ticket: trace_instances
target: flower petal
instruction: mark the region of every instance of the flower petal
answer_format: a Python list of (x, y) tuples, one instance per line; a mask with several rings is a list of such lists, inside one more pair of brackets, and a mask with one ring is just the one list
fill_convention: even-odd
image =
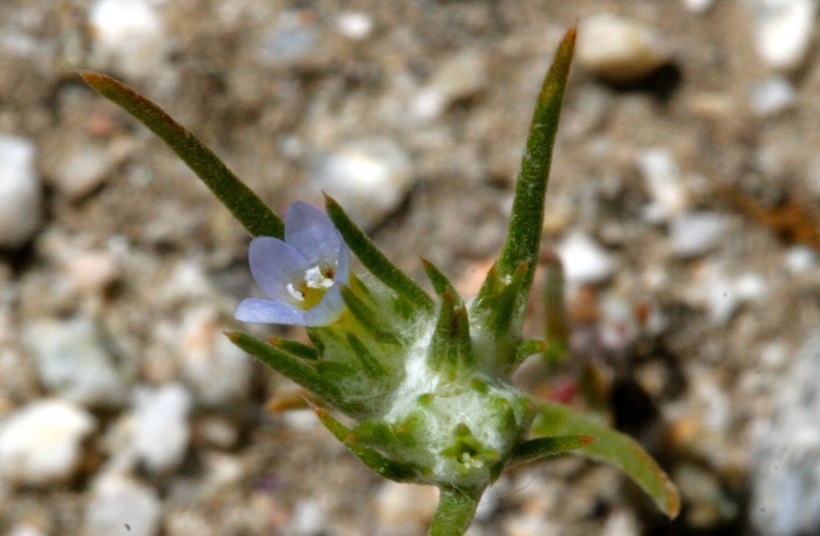
[(249, 249), (249, 261), (252, 274), (259, 287), (272, 299), (290, 302), (294, 299), (287, 291), (287, 284), (303, 280), (305, 271), (311, 265), (297, 249), (278, 239), (270, 237), (257, 237), (252, 240)]
[(330, 325), (337, 320), (344, 310), (344, 305), (339, 286), (335, 285), (325, 293), (320, 302), (310, 309), (304, 312), (304, 325), (310, 327), (317, 327)]
[(242, 301), (235, 312), (234, 317), (241, 322), (256, 323), (294, 325), (305, 325), (305, 312), (300, 308), (285, 302), (258, 298), (249, 298)]
[(285, 242), (297, 250), (313, 265), (332, 266), (336, 264), (340, 252), (344, 247), (341, 237), (328, 216), (320, 210), (306, 203), (297, 201), (290, 206), (287, 214), (285, 226)]

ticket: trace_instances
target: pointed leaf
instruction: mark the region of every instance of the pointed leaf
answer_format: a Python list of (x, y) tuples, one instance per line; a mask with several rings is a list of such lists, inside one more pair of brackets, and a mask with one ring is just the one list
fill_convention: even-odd
[(98, 92), (122, 108), (149, 128), (173, 150), (233, 214), (252, 236), (270, 236), (283, 239), (284, 231), (284, 222), (265, 205), (258, 196), (237, 177), (230, 170), (217, 156), (189, 131), (175, 121), (158, 106), (125, 84), (106, 75), (90, 72), (79, 72), (85, 81)]
[(433, 301), (411, 278), (399, 270), (352, 221), (335, 200), (325, 195), (327, 213), (337, 228), (347, 244), (370, 272), (400, 296), (409, 300), (417, 306), (427, 311), (432, 311), (435, 306)]
[(581, 435), (566, 435), (564, 436), (547, 437), (530, 440), (516, 447), (506, 465), (508, 467), (523, 463), (534, 461), (544, 457), (557, 455), (580, 448), (593, 442), (595, 438), (591, 436)]
[(422, 265), (428, 277), (433, 285), (435, 291), (440, 297), (448, 288), (453, 294), (457, 294), (453, 286), (446, 276), (434, 265), (429, 261), (423, 258), (421, 258)]
[[(527, 262), (529, 267), (524, 292), (529, 292), (536, 264), (542, 229), (544, 204), (553, 148), (561, 110), (562, 102), (574, 49), (576, 30), (572, 27), (566, 34), (558, 48), (554, 61), (544, 81), (537, 102), (517, 181), (509, 231), (499, 261), (499, 269), (502, 276), (509, 275), (521, 264)], [(524, 307), (526, 303), (520, 303), (518, 307)]]
[(680, 509), (680, 499), (677, 489), (666, 474), (648, 453), (634, 440), (628, 436), (583, 416), (564, 405), (548, 403), (539, 403), (535, 420), (531, 430), (532, 434), (538, 436), (583, 435), (595, 436), (596, 441), (581, 447), (575, 452), (615, 465), (624, 471), (651, 496), (661, 510), (671, 518), (676, 517)]
[(324, 426), (341, 442), (369, 468), (381, 476), (395, 481), (402, 482), (409, 481), (420, 473), (411, 465), (390, 460), (375, 450), (350, 439), (352, 435), (352, 431), (324, 410), (314, 407), (314, 411)]
[(319, 353), (317, 349), (313, 347), (295, 341), (274, 337), (267, 340), (269, 344), (293, 355), (307, 360), (316, 361), (319, 357)]

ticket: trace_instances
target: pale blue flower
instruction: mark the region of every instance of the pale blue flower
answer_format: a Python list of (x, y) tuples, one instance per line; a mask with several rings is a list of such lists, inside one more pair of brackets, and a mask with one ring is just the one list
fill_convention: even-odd
[(338, 319), (344, 308), (340, 287), (347, 284), (349, 273), (349, 252), (339, 233), (325, 213), (304, 202), (296, 202), (289, 208), (285, 222), (285, 240), (269, 237), (257, 237), (252, 240), (249, 249), (249, 261), (252, 274), (258, 285), (271, 299), (249, 298), (242, 301), (236, 311), (235, 318), (243, 322), (300, 325), (311, 327), (327, 326)]

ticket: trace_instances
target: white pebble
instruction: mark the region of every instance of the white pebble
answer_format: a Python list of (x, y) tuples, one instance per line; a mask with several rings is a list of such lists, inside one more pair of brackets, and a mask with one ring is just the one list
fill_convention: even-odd
[(308, 182), (309, 189), (315, 192), (324, 191), (336, 199), (356, 223), (365, 228), (369, 228), (382, 221), (399, 206), (414, 182), (409, 158), (405, 152), (394, 143), (386, 139), (376, 139), (366, 141), (353, 142), (319, 158), (310, 171)]
[(611, 276), (614, 270), (614, 262), (608, 252), (585, 234), (575, 233), (567, 237), (557, 248), (558, 253), (564, 267), (565, 276), (568, 282), (574, 284), (586, 284), (602, 282)]
[(124, 402), (127, 394), (126, 370), (115, 365), (114, 358), (102, 344), (101, 337), (93, 321), (85, 316), (67, 320), (40, 319), (28, 321), (23, 330), (23, 340), (31, 351), (36, 363), (40, 379), (45, 387), (59, 393), (62, 397), (82, 405), (101, 407), (116, 406)]
[(85, 534), (92, 536), (126, 535), (131, 536), (154, 536), (159, 533), (162, 512), (161, 503), (157, 493), (154, 489), (138, 483), (127, 477), (114, 474), (100, 476), (94, 483), (92, 495), (85, 508)]
[(74, 474), (78, 467), (82, 455), (81, 441), (96, 428), (96, 422), (93, 416), (82, 409), (68, 402), (57, 399), (36, 401), (14, 413), (0, 425), (0, 476), (13, 483), (29, 485), (44, 485), (66, 481)]
[(782, 77), (773, 77), (764, 81), (754, 85), (749, 92), (749, 102), (750, 106), (754, 112), (761, 116), (770, 116), (781, 112), (789, 108), (795, 101), (797, 94), (794, 88), (789, 81)]
[(91, 64), (98, 68), (116, 70), (127, 76), (142, 77), (155, 74), (164, 60), (167, 44), (163, 20), (152, 3), (144, 0), (99, 0), (90, 8), (89, 21), (92, 37), (92, 47)]
[(34, 166), (35, 147), (31, 141), (23, 138), (0, 135), (0, 248), (14, 248), (22, 245), (31, 238), (41, 223), (42, 218), (41, 199), (41, 183)]
[(793, 246), (787, 250), (785, 262), (786, 266), (790, 272), (795, 274), (808, 272), (814, 269), (817, 263), (817, 259), (814, 250), (806, 246)]
[(204, 405), (220, 407), (232, 405), (246, 398), (250, 389), (251, 362), (246, 353), (231, 343), (221, 330), (217, 311), (210, 307), (201, 307), (193, 310), (186, 314), (182, 322), (178, 348), (182, 377), (192, 389), (197, 400)]
[(708, 212), (685, 213), (671, 221), (669, 232), (672, 252), (679, 257), (688, 258), (704, 254), (715, 248), (722, 240), (728, 227), (728, 217), (724, 215)]
[(651, 198), (651, 203), (646, 209), (647, 219), (652, 222), (662, 222), (682, 213), (686, 210), (688, 203), (688, 194), (682, 179), (680, 170), (672, 155), (671, 151), (663, 148), (650, 148), (643, 152), (639, 157), (637, 161), (638, 168), (644, 181), (644, 185)]
[(15, 526), (8, 531), (5, 536), (47, 536), (47, 534), (34, 525), (24, 523)]
[(101, 293), (111, 286), (121, 276), (121, 269), (116, 259), (111, 253), (103, 251), (88, 251), (69, 256), (63, 263), (66, 274), (73, 285), (78, 290), (96, 293)]
[(636, 80), (646, 75), (669, 60), (669, 55), (663, 51), (658, 33), (655, 29), (636, 21), (609, 14), (600, 14), (586, 18), (581, 22), (575, 53), (578, 63), (586, 69), (599, 76), (617, 82)]
[(296, 504), (290, 526), (293, 533), (299, 536), (310, 536), (322, 533), (325, 521), (324, 511), (321, 505), (314, 499), (303, 499)]
[(763, 61), (773, 69), (786, 72), (794, 70), (801, 66), (810, 47), (817, 4), (817, 0), (752, 0), (750, 4), (754, 12), (756, 23), (756, 43), (758, 51)]
[(133, 421), (131, 452), (137, 462), (153, 473), (170, 472), (179, 466), (187, 451), (190, 435), (190, 425), (188, 419), (191, 403), (191, 396), (185, 388), (178, 384), (169, 384), (155, 389), (142, 387), (135, 390), (135, 407)]
[(486, 87), (487, 79), (485, 60), (481, 54), (474, 50), (468, 50), (452, 56), (443, 61), (432, 76), (430, 83), (419, 92), (411, 103), (411, 109), (414, 116), (422, 120), (431, 120), (441, 115), (449, 105), (458, 100), (471, 97), (481, 92)]
[(690, 11), (696, 13), (703, 13), (710, 9), (713, 3), (713, 0), (683, 0), (684, 6)]
[(369, 14), (361, 12), (344, 12), (339, 15), (336, 20), (336, 25), (339, 32), (343, 35), (354, 40), (363, 40), (368, 38), (372, 33), (374, 25), (372, 17)]

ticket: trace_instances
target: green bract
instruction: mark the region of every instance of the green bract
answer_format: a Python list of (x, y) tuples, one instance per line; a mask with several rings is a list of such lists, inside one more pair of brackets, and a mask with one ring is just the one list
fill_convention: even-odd
[[(475, 298), (465, 301), (437, 268), (425, 260), (423, 265), (437, 295), (435, 300), (395, 266), (375, 246), (332, 199), (326, 198), (326, 212), (339, 234), (369, 273), (331, 282), (341, 294), (342, 310), (324, 322), (307, 322), (299, 314), (296, 323), (306, 324), (313, 346), (275, 339), (266, 342), (241, 331), (229, 334), (232, 341), (264, 363), (310, 390), (318, 399), (358, 422), (350, 429), (322, 408), (314, 409), (323, 424), (363, 462), (380, 475), (398, 481), (437, 485), (441, 490), (440, 505), (429, 531), (433, 535), (461, 535), (467, 530), (482, 493), (506, 467), (571, 450), (619, 466), (650, 494), (663, 511), (674, 517), (680, 508), (677, 491), (657, 464), (632, 439), (562, 406), (534, 401), (509, 382), (510, 375), (526, 356), (546, 350), (546, 343), (521, 339), (521, 327), (537, 261), (550, 161), (575, 40), (575, 30), (571, 28), (560, 45), (537, 102), (517, 184), (509, 232), (500, 256)], [(123, 84), (101, 74), (82, 73), (89, 84), (148, 126), (178, 154), (242, 223), (252, 236), (278, 239), (269, 243), (280, 248), (300, 246), (285, 240), (285, 225), (211, 151), (158, 107)], [(271, 318), (290, 319), (276, 307), (290, 299), (279, 287), (291, 280), (274, 273), (269, 293), (276, 301)]]

